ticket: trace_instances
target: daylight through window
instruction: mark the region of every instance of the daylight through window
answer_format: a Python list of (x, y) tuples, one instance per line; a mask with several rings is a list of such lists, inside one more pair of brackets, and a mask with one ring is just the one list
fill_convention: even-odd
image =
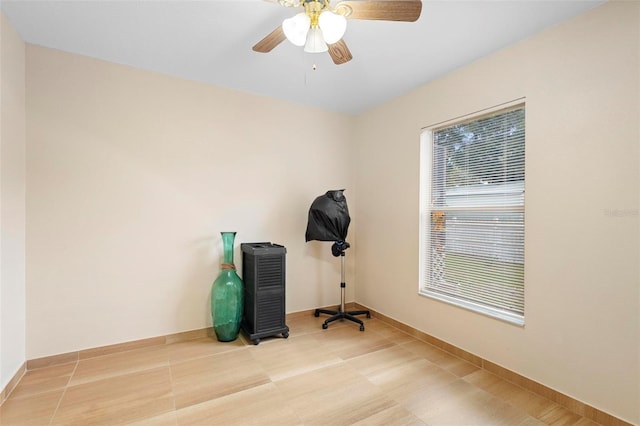
[(458, 122), (425, 130), (421, 139), (422, 162), (421, 169), (422, 189), (421, 216), (421, 294), (451, 303), (518, 324), (524, 324), (524, 208), (525, 168), (525, 107), (520, 105)]

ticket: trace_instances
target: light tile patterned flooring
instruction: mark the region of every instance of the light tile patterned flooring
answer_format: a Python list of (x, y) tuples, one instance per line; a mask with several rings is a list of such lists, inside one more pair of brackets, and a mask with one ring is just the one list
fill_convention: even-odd
[(295, 316), (289, 322), (290, 338), (266, 338), (256, 347), (242, 336), (234, 342), (221, 343), (211, 338), (154, 346), (28, 371), (0, 409), (0, 425), (101, 425), (124, 424), (153, 425), (525, 425), (557, 424), (568, 425), (592, 425), (596, 424), (551, 401), (505, 381), (435, 347), (415, 339), (377, 319), (365, 319), (366, 331), (361, 333), (356, 324), (349, 322), (333, 322), (326, 331), (320, 328), (325, 317)]

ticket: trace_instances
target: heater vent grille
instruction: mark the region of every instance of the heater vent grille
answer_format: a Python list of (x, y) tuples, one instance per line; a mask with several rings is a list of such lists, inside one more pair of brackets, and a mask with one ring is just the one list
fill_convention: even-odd
[(257, 284), (258, 288), (261, 288), (275, 286), (282, 286), (284, 279), (284, 258), (281, 256), (265, 256), (257, 258), (257, 269), (259, 272), (257, 279)]
[(257, 305), (257, 328), (264, 331), (281, 327), (283, 323), (283, 302), (280, 292), (270, 292), (260, 296)]

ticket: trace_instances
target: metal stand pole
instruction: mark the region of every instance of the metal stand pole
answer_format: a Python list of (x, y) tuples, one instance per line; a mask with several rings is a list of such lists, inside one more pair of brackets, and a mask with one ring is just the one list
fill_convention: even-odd
[[(339, 253), (341, 260), (341, 281), (340, 285), (341, 289), (341, 299), (340, 304), (335, 311), (333, 310), (323, 309), (319, 308), (314, 311), (314, 316), (318, 318), (321, 313), (331, 315), (331, 317), (324, 321), (321, 328), (327, 329), (329, 323), (338, 320), (348, 320), (360, 324), (360, 331), (364, 331), (365, 329), (364, 323), (359, 319), (354, 316), (357, 315), (366, 315), (367, 318), (371, 318), (370, 312), (367, 310), (363, 310), (346, 312), (345, 303), (346, 296), (345, 294), (346, 290), (345, 275), (345, 253), (343, 248)], [(337, 250), (333, 252), (334, 256), (338, 256)], [(348, 244), (346, 246), (348, 249)]]
[(341, 299), (340, 312), (345, 312), (345, 293), (346, 289), (345, 276), (345, 254), (343, 250), (340, 255), (341, 259)]

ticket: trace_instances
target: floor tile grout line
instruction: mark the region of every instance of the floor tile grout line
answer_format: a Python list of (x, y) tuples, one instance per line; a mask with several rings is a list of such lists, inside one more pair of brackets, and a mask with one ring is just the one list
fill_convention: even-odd
[[(117, 371), (106, 375), (97, 375), (86, 377), (82, 380), (79, 380), (74, 383), (74, 377), (80, 366), (80, 362), (90, 362), (100, 357), (95, 357), (78, 360), (72, 376), (69, 381), (67, 387), (71, 387), (85, 385), (91, 383), (98, 382), (115, 378), (148, 371), (169, 366), (169, 358), (167, 353), (166, 358), (156, 364), (152, 363), (144, 364), (130, 370)], [(109, 356), (108, 354), (103, 356)]]
[(107, 353), (102, 354), (78, 359), (78, 362), (83, 361), (98, 360), (105, 357), (115, 356), (123, 354), (129, 354), (135, 351), (140, 351), (152, 349), (156, 349), (166, 347), (171, 344), (162, 343), (157, 344), (145, 346), (118, 351)]
[[(305, 425), (305, 423), (299, 414), (298, 411), (292, 408), (291, 410), (299, 421), (299, 424), (303, 426)], [(282, 391), (281, 386), (279, 386), (276, 382), (272, 381), (273, 385), (275, 386), (278, 393), (279, 398), (282, 400), (281, 393)], [(285, 403), (286, 403), (286, 401), (282, 401)]]
[(75, 364), (74, 368), (67, 381), (67, 383), (63, 389), (62, 395), (61, 395), (59, 400), (56, 406), (49, 422), (49, 426), (51, 426), (56, 415), (65, 396), (71, 382), (72, 378), (74, 375), (78, 367), (80, 360), (78, 359)]
[(169, 365), (176, 365), (191, 361), (218, 355), (226, 354), (237, 351), (242, 350), (248, 348), (244, 346), (240, 346), (242, 347), (233, 348), (225, 350), (218, 352), (190, 357), (178, 360), (171, 360), (171, 358), (169, 355)]
[[(580, 416), (580, 419), (587, 419), (597, 424), (601, 424), (594, 420), (590, 419), (565, 407), (549, 398), (534, 392), (518, 384), (500, 376), (486, 369), (481, 369), (479, 370), (511, 385), (527, 393), (543, 399), (551, 403), (550, 407), (542, 412), (539, 416), (527, 413), (527, 415), (539, 421), (544, 422), (543, 418), (556, 408), (561, 408)], [(482, 390), (512, 406), (511, 402), (507, 401), (503, 398), (468, 381), (466, 377), (474, 373), (470, 373), (459, 378)]]

